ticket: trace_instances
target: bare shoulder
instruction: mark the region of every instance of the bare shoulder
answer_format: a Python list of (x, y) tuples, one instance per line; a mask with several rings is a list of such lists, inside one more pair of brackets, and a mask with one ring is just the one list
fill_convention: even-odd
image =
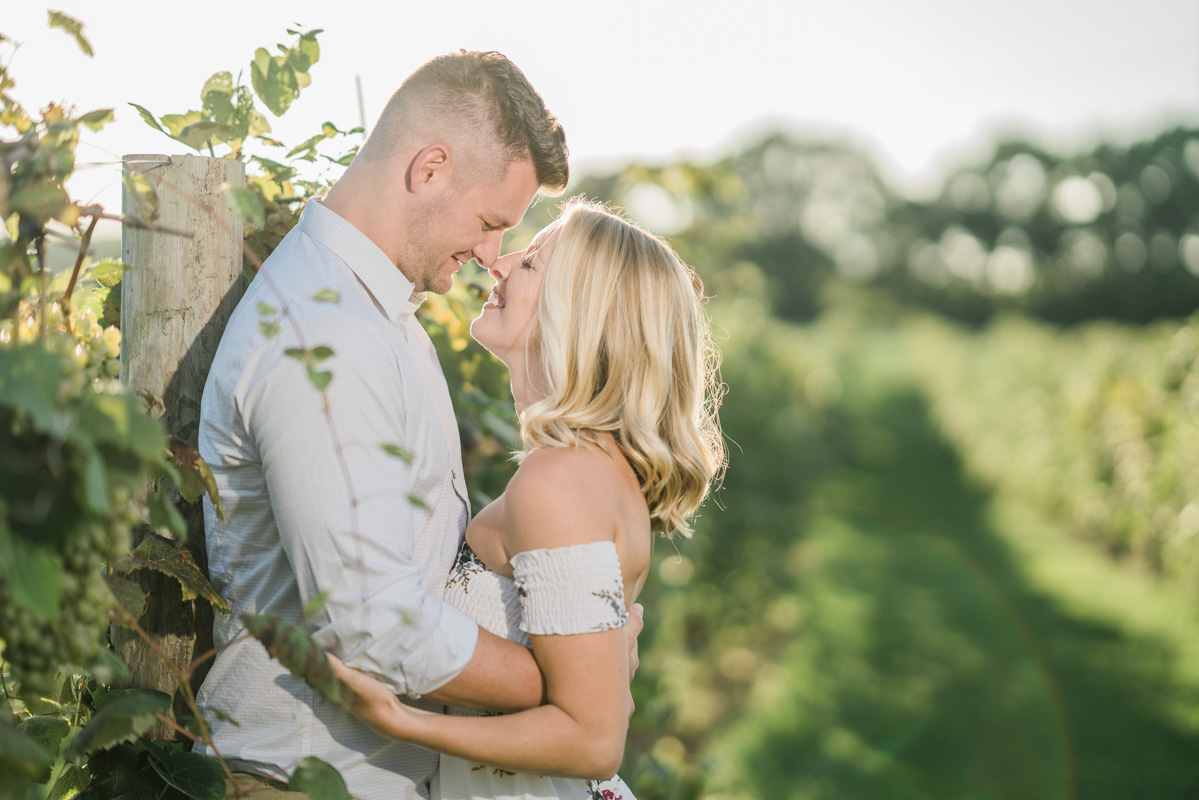
[(505, 543), (509, 554), (544, 547), (558, 547), (597, 541), (615, 541), (621, 531), (626, 509), (630, 502), (640, 500), (640, 492), (631, 497), (628, 482), (611, 454), (595, 446), (581, 446), (577, 448), (543, 448), (529, 453), (510, 482), (505, 493), (506, 509), (510, 520)]

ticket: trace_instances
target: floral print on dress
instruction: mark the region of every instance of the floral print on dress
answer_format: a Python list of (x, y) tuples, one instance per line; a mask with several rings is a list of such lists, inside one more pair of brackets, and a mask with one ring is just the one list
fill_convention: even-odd
[(608, 603), (615, 617), (614, 619), (600, 622), (595, 625), (594, 630), (600, 631), (623, 627), (628, 621), (628, 614), (624, 604), (623, 587), (618, 581), (615, 590), (593, 592), (592, 594)]
[(460, 583), (463, 593), (469, 593), (468, 586), (472, 576), (486, 572), (488, 568), (475, 553), (471, 547), (464, 541), (459, 551), (457, 563), (451, 570), (446, 582), (446, 589)]
[(590, 793), (591, 800), (634, 800), (630, 794), (626, 799), (625, 793), (618, 788), (616, 789), (608, 788), (614, 782), (604, 781), (586, 780), (586, 786)]

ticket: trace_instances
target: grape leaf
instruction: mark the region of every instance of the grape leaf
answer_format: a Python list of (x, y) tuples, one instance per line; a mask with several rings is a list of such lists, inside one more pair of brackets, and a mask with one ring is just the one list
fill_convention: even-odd
[(242, 218), (244, 222), (252, 227), (263, 227), (265, 220), (264, 210), (260, 199), (254, 192), (244, 187), (229, 187), (226, 192), (230, 208)]
[(75, 18), (58, 11), (48, 10), (48, 23), (50, 27), (60, 29), (72, 36), (83, 53), (89, 57), (93, 57), (94, 53), (92, 46), (82, 32), (84, 26), (82, 22)]
[(246, 615), (240, 617), (251, 636), (259, 640), (271, 656), (276, 659), (295, 676), (303, 680), (332, 702), (340, 702), (339, 684), (328, 662), (325, 652), (301, 626), (276, 614)]
[[(137, 216), (146, 221), (152, 221), (158, 218), (159, 210), (159, 200), (155, 186), (142, 173), (134, 171), (126, 171), (123, 175), (122, 180), (125, 191), (125, 197), (129, 199), (137, 211)], [(124, 207), (128, 208), (130, 204), (126, 203)]]
[[(147, 604), (147, 592), (139, 584), (114, 574), (104, 576), (110, 591), (119, 604), (137, 621), (144, 614)], [(122, 617), (117, 622), (123, 626), (132, 628), (131, 624)]]
[(89, 786), (92, 777), (85, 769), (74, 764), (65, 764), (61, 773), (51, 788), (46, 800), (65, 800), (76, 796)]
[(163, 133), (167, 133), (152, 113), (142, 106), (135, 103), (128, 103), (138, 111), (140, 115), (147, 124)]
[(86, 126), (96, 133), (106, 124), (114, 120), (114, 113), (113, 109), (99, 109), (83, 115), (78, 118), (77, 122)]
[(164, 713), (170, 706), (171, 698), (160, 692), (143, 689), (117, 700), (96, 714), (74, 739), (67, 751), (65, 760), (80, 764), (89, 754), (126, 742), (132, 742), (156, 723), (155, 713)]
[(150, 763), (165, 782), (194, 800), (224, 800), (226, 789), (223, 769), (216, 759), (196, 753), (181, 751), (171, 751), (160, 754), (150, 753)]
[(0, 383), (0, 406), (17, 409), (28, 416), (34, 430), (40, 433), (49, 433), (55, 424), (58, 388), (62, 373), (56, 356), (39, 345), (15, 348), (0, 348), (0, 375), (4, 375), (6, 379)]
[(308, 756), (299, 761), (288, 785), (288, 789), (305, 793), (313, 800), (351, 800), (343, 778), (333, 766), (315, 757)]
[(35, 780), (42, 771), (50, 769), (54, 761), (49, 754), (31, 738), (17, 728), (5, 722), (0, 722), (0, 779), (9, 782)]
[(129, 556), (113, 566), (113, 573), (125, 577), (137, 569), (146, 568), (153, 569), (175, 578), (180, 583), (184, 601), (202, 597), (215, 607), (227, 613), (232, 610), (199, 568), (192, 556), (181, 543), (155, 534), (148, 534)]
[(46, 618), (55, 618), (60, 614), (61, 580), (63, 569), (63, 558), (52, 546), (38, 546), (15, 534), (6, 525), (0, 525), (0, 574), (6, 582), (9, 595), (14, 601)]
[(195, 502), (206, 493), (214, 507), (218, 518), (224, 519), (224, 513), (215, 479), (209, 467), (196, 449), (190, 447), (182, 440), (172, 436), (168, 440), (169, 462), (177, 468), (180, 478), (178, 488), (184, 499), (191, 503)]
[[(56, 759), (58, 755), (62, 741), (68, 734), (70, 727), (66, 719), (61, 717), (36, 715), (23, 719), (18, 727), (19, 731), (27, 736), (47, 752), (52, 759)], [(39, 783), (44, 783), (50, 780), (52, 763), (46, 763), (35, 780)]]

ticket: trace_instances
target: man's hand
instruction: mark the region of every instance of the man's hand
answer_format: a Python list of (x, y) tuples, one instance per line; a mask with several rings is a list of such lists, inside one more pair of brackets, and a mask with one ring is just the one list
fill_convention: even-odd
[(641, 604), (635, 603), (629, 610), (629, 618), (625, 628), (629, 651), (629, 678), (631, 682), (639, 665), (638, 646), (638, 638), (644, 627), (643, 613), (644, 609)]

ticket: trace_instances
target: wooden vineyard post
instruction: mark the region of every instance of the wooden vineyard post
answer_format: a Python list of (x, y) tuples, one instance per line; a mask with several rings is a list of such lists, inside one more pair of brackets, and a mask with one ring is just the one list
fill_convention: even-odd
[[(150, 230), (127, 223), (123, 229), (123, 259), (128, 268), (123, 277), (121, 301), (122, 380), (130, 389), (162, 400), (162, 419), (168, 433), (196, 448), (202, 390), (224, 327), (242, 294), (242, 220), (229, 206), (224, 189), (244, 186), (245, 163), (237, 160), (194, 156), (128, 155), (122, 160), (126, 176), (123, 206), (125, 216), (152, 224)], [(201, 598), (184, 602), (178, 581), (152, 569), (140, 569), (131, 574), (149, 594), (149, 604), (140, 624), (172, 662), (185, 669), (195, 656), (211, 648), (212, 608)], [(159, 655), (129, 628), (113, 626), (112, 638), (115, 651), (131, 668), (133, 686), (158, 690), (174, 697), (175, 716), (184, 710), (175, 675)], [(187, 548), (200, 567), (207, 572), (201, 502), (179, 505), (188, 526)], [(140, 174), (157, 193), (157, 215), (144, 200), (146, 185)], [(177, 738), (165, 724), (149, 734), (158, 738)], [(192, 685), (197, 688), (207, 669), (207, 663), (194, 674)]]

